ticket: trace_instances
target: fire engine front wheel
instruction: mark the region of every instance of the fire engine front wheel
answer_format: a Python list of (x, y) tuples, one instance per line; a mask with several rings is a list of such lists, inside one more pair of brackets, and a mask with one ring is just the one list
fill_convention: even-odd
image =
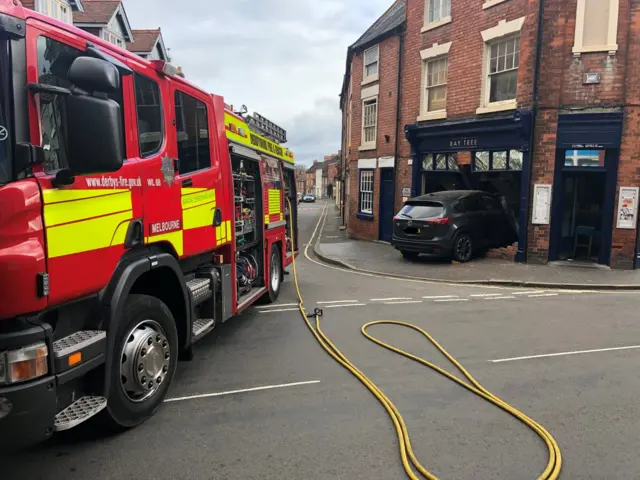
[(133, 427), (153, 416), (164, 400), (176, 370), (178, 353), (178, 337), (175, 322), (170, 310), (163, 302), (154, 297), (143, 295), (131, 295), (126, 301), (121, 321), (117, 331), (108, 400), (103, 419), (111, 428), (120, 429)]
[(275, 244), (271, 248), (269, 272), (269, 282), (268, 291), (261, 300), (265, 303), (269, 304), (275, 302), (278, 298), (281, 286), (282, 274), (282, 262), (279, 248)]

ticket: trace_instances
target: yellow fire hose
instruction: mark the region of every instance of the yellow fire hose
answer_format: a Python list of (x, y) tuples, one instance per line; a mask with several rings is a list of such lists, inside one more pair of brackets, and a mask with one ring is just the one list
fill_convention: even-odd
[[(541, 480), (553, 480), (558, 478), (562, 467), (562, 458), (558, 444), (548, 431), (535, 421), (522, 412), (508, 404), (487, 390), (450, 354), (425, 330), (407, 322), (388, 320), (370, 321), (361, 327), (361, 332), (367, 339), (385, 348), (425, 365), (510, 414), (531, 428), (545, 443), (549, 454), (546, 468), (536, 479)], [(414, 454), (407, 428), (403, 417), (395, 406), (379, 387), (354, 365), (331, 341), (322, 331), (319, 314), (315, 313), (315, 327), (313, 326), (305, 309), (297, 278), (295, 254), (293, 260), (293, 277), (299, 303), (299, 310), (308, 327), (322, 348), (335, 360), (360, 380), (380, 402), (388, 413), (395, 427), (399, 442), (400, 454), (403, 466), (409, 478), (413, 480), (421, 480), (414, 471), (412, 465), (428, 480), (437, 480), (436, 476), (429, 472), (419, 461)], [(412, 329), (420, 333), (440, 351), (466, 378), (470, 383), (465, 382), (449, 372), (422, 358), (388, 344), (369, 334), (366, 329), (375, 325), (396, 325)], [(305, 257), (315, 263), (319, 263), (309, 257), (308, 248), (312, 245), (327, 209), (326, 204), (318, 222), (304, 251)], [(291, 244), (295, 245), (293, 226), (290, 225)], [(290, 212), (292, 203), (288, 200)]]

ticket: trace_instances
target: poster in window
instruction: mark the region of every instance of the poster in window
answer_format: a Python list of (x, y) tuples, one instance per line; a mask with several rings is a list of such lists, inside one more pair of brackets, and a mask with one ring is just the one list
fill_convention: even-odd
[(638, 200), (639, 187), (620, 187), (619, 201), (617, 215), (617, 228), (622, 229), (635, 229), (637, 222)]

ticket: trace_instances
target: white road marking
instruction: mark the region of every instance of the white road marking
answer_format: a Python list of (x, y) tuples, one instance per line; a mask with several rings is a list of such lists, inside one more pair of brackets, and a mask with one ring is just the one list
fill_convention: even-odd
[(327, 236), (324, 238), (329, 239), (335, 239), (340, 237), (338, 236)]
[(241, 393), (253, 392), (258, 391), (291, 387), (321, 383), (320, 379), (312, 381), (299, 382), (284, 384), (263, 386), (245, 389), (236, 390), (214, 393), (195, 395), (166, 399), (165, 402), (174, 402), (198, 399), (215, 397)]
[(617, 347), (598, 349), (586, 350), (563, 352), (548, 354), (535, 355), (529, 356), (515, 357), (499, 359), (489, 361), (492, 363), (500, 363), (523, 360), (542, 358), (575, 355), (580, 354), (595, 353), (613, 351), (627, 350), (634, 349), (640, 349), (640, 345), (633, 345), (631, 346)]
[(397, 301), (412, 300), (412, 298), (410, 297), (392, 297), (388, 298), (376, 298), (370, 299), (370, 301), (377, 302), (382, 302)]
[(548, 297), (557, 296), (560, 294), (554, 293), (549, 293), (545, 294), (540, 294), (528, 295), (529, 298)]
[(514, 299), (517, 297), (511, 296), (496, 296), (494, 297), (488, 297), (483, 299), (486, 300), (501, 300), (510, 299)]
[(469, 296), (474, 297), (498, 297), (504, 295), (501, 293), (483, 293), (481, 294), (472, 294)]
[(348, 304), (342, 304), (326, 305), (325, 308), (334, 308), (351, 307), (362, 306), (366, 306), (366, 304), (360, 303), (352, 303)]
[(532, 291), (513, 292), (512, 294), (515, 295), (527, 295), (544, 293), (544, 290), (534, 290)]
[(266, 309), (272, 309), (276, 308), (285, 307), (297, 306), (299, 304), (295, 303), (287, 303), (285, 304), (275, 304), (263, 306), (258, 306), (255, 308), (261, 310)]
[(464, 302), (469, 301), (469, 299), (463, 298), (452, 298), (448, 299), (437, 299), (433, 301), (435, 302)]
[(385, 305), (392, 305), (407, 304), (411, 304), (424, 303), (420, 300), (405, 300), (403, 301), (398, 301), (384, 302)]
[(331, 304), (350, 303), (358, 303), (358, 300), (337, 300), (333, 301), (323, 301), (315, 302), (318, 304)]
[(424, 296), (421, 298), (426, 299), (434, 300), (439, 299), (447, 299), (458, 298), (458, 296), (456, 295), (444, 295), (440, 296)]
[(258, 310), (258, 313), (263, 314), (269, 313), (284, 312), (298, 311), (300, 309), (298, 308), (284, 308), (282, 309), (276, 309), (262, 310)]

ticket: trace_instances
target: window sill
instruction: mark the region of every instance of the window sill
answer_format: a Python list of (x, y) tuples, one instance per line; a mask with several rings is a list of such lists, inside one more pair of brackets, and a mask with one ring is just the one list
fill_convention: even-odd
[(517, 101), (513, 100), (514, 101), (509, 101), (497, 103), (490, 104), (484, 107), (480, 107), (476, 110), (476, 114), (480, 115), (481, 114), (485, 114), (504, 111), (513, 110), (517, 109), (518, 105), (517, 106)]
[(417, 122), (426, 121), (444, 119), (448, 118), (447, 117), (447, 111), (445, 110), (439, 110), (437, 111), (427, 112), (417, 117)]
[(483, 5), (482, 9), (487, 9), (499, 4), (506, 2), (508, 0), (487, 0)]
[(379, 81), (379, 74), (364, 78), (361, 83), (361, 86), (367, 85), (375, 82)]
[(376, 150), (376, 148), (377, 148), (375, 144), (370, 144), (368, 145), (362, 145), (357, 149), (360, 151), (365, 151)]
[(574, 56), (579, 56), (583, 53), (608, 53), (612, 55), (619, 49), (617, 43), (612, 45), (592, 46), (588, 47), (584, 47), (580, 46), (581, 47), (574, 46), (572, 50)]
[(452, 20), (451, 16), (449, 16), (437, 21), (430, 23), (424, 25), (421, 29), (421, 33), (424, 33), (440, 27), (444, 25), (448, 24), (452, 22)]
[(356, 214), (356, 216), (359, 220), (372, 221), (374, 220), (374, 218), (373, 214), (371, 214), (359, 212), (359, 213)]

